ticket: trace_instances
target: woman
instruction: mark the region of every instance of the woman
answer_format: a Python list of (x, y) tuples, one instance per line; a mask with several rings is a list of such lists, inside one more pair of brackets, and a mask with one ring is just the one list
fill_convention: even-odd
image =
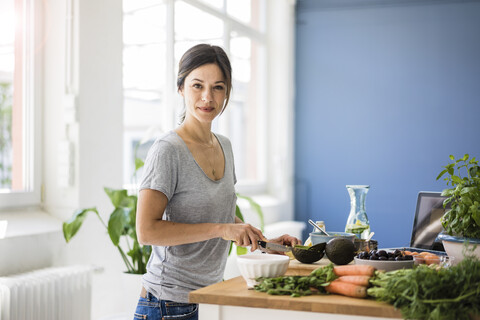
[[(180, 60), (177, 82), (178, 93), (184, 98), (185, 110), (180, 126), (155, 141), (146, 159), (144, 176), (140, 186), (137, 211), (137, 235), (140, 243), (152, 246), (152, 254), (142, 281), (143, 287), (135, 317), (143, 320), (147, 314), (149, 319), (168, 319), (168, 315), (183, 315), (182, 319), (198, 319), (198, 305), (188, 303), (188, 292), (221, 281), (227, 259), (230, 241), (234, 241), (237, 246), (251, 246), (252, 251), (257, 249), (257, 240), (265, 238), (260, 230), (235, 217), (236, 196), (234, 186), (236, 182), (231, 143), (226, 137), (211, 132), (212, 121), (223, 112), (228, 102), (232, 86), (231, 66), (226, 53), (218, 46), (200, 44), (189, 49)], [(270, 241), (292, 245), (300, 243), (298, 239), (286, 235)]]

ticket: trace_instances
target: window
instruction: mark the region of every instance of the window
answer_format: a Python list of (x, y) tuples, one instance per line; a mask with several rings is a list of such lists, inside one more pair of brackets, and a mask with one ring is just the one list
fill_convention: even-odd
[(38, 175), (39, 159), (34, 158), (34, 137), (39, 124), (35, 123), (34, 106), (38, 107), (37, 92), (34, 87), (34, 78), (38, 76), (35, 70), (35, 62), (38, 57), (38, 51), (35, 47), (33, 30), (36, 22), (33, 5), (33, 1), (15, 0), (1, 0), (0, 5), (0, 207), (22, 206), (40, 203), (38, 182), (34, 174)]
[(123, 0), (124, 14), (124, 139), (125, 161), (124, 180), (126, 185), (131, 184), (134, 171), (134, 157), (144, 157), (148, 148), (137, 149), (137, 144), (141, 141), (151, 140), (159, 134), (175, 128), (184, 104), (176, 92), (176, 77), (179, 59), (187, 49), (198, 43), (208, 43), (221, 46), (225, 49), (231, 60), (233, 71), (233, 89), (231, 98), (226, 112), (216, 119), (212, 129), (230, 138), (234, 149), (236, 173), (239, 187), (262, 192), (266, 185), (265, 119), (266, 97), (266, 64), (265, 7), (263, 0), (142, 0)]

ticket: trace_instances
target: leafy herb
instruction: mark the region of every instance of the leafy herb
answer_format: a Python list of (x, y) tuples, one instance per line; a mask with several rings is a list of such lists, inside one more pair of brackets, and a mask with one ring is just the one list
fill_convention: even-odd
[(405, 319), (446, 320), (454, 319), (459, 320), (469, 320), (471, 315), (480, 315), (480, 261), (475, 256), (468, 256), (456, 266), (438, 269), (425, 265), (420, 265), (412, 269), (402, 269), (389, 272), (376, 272), (375, 278), (370, 281), (373, 286), (367, 290), (368, 294), (381, 301), (385, 301), (394, 305), (394, 307), (400, 309)]
[(442, 218), (442, 224), (447, 234), (452, 235), (459, 235), (469, 238), (480, 238), (480, 169), (478, 162), (475, 158), (469, 158), (469, 154), (465, 154), (463, 158), (457, 159), (451, 154), (450, 159), (454, 162), (445, 166), (443, 171), (438, 175), (437, 180), (446, 174), (448, 174), (444, 179), (451, 188), (443, 190), (442, 195), (448, 197), (444, 202), (444, 208), (450, 203), (451, 209)]
[(297, 297), (309, 295), (314, 293), (310, 288), (314, 288), (321, 293), (326, 293), (324, 287), (329, 285), (331, 281), (335, 280), (337, 277), (333, 271), (334, 264), (329, 264), (329, 265), (315, 269), (309, 276), (284, 276), (272, 278), (261, 277), (256, 279), (260, 283), (254, 286), (255, 291), (264, 292), (271, 295), (290, 295), (293, 297)]

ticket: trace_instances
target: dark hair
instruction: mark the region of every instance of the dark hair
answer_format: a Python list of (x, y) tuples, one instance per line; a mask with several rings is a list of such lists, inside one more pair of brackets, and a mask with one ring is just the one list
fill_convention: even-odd
[[(180, 91), (184, 88), (185, 79), (193, 70), (206, 64), (216, 64), (222, 72), (226, 82), (226, 99), (221, 112), (222, 114), (228, 103), (232, 87), (232, 71), (230, 62), (228, 56), (222, 48), (218, 46), (207, 44), (198, 44), (186, 51), (180, 60), (179, 65), (179, 69), (177, 79), (177, 90)], [(180, 124), (185, 120), (185, 111), (181, 114)]]

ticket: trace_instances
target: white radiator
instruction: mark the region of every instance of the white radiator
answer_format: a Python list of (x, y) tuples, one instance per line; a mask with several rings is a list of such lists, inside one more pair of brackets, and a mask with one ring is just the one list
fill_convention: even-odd
[(0, 277), (0, 320), (90, 320), (91, 316), (91, 288), (93, 268), (89, 266), (70, 266), (41, 269), (26, 273), (4, 277)]

